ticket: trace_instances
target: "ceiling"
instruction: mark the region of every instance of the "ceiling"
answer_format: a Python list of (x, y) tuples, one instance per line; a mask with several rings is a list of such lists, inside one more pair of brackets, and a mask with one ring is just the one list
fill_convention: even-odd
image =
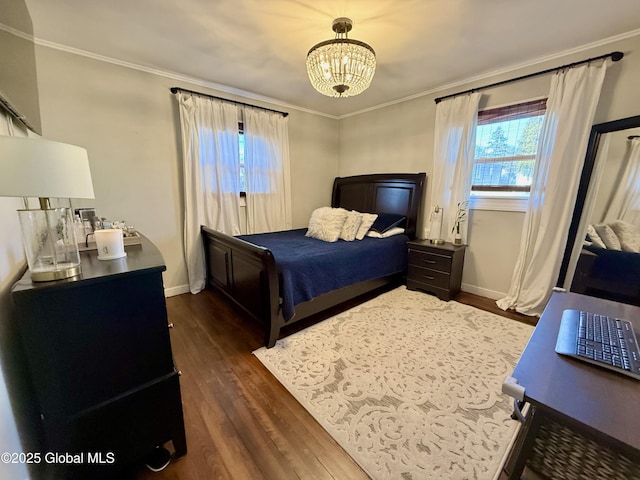
[[(470, 79), (543, 59), (589, 44), (637, 30), (640, 26), (640, 0), (630, 0), (333, 0), (26, 0), (37, 41), (71, 48), (191, 79), (198, 79), (197, 83), (259, 99), (274, 99), (280, 104), (294, 106), (333, 116), (341, 116)], [(309, 83), (305, 69), (306, 54), (315, 43), (332, 38), (331, 20), (342, 16), (350, 17), (355, 23), (349, 37), (369, 43), (376, 50), (378, 65), (371, 87), (361, 95), (348, 98), (330, 98), (317, 93)]]

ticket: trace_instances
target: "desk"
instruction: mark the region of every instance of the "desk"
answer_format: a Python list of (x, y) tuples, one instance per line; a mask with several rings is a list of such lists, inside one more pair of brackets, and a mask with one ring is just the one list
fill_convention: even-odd
[[(640, 412), (638, 408), (640, 397), (640, 381), (555, 353), (555, 344), (563, 310), (571, 308), (587, 310), (630, 320), (634, 325), (636, 332), (640, 332), (640, 308), (638, 307), (572, 293), (555, 292), (543, 313), (512, 375), (525, 390), (524, 401), (530, 404), (526, 419), (502, 472), (501, 479), (519, 479), (525, 465), (532, 463), (536, 453), (536, 440), (549, 426), (562, 428), (561, 439), (576, 435), (595, 448), (598, 458), (611, 454), (617, 467), (631, 461), (632, 470), (623, 477), (612, 475), (598, 476), (587, 471), (576, 478), (640, 478)], [(562, 476), (548, 475), (552, 478), (573, 478), (568, 472), (570, 463), (567, 458), (550, 459), (553, 455), (547, 452), (545, 460), (562, 468)], [(580, 457), (586, 455), (586, 450), (578, 449)]]

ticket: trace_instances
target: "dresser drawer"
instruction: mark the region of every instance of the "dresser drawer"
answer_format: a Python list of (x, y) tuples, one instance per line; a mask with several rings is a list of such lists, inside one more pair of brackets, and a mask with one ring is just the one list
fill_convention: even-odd
[(15, 302), (17, 311), (21, 313), (21, 327), (24, 332), (22, 341), (29, 352), (29, 362), (32, 372), (34, 388), (39, 398), (39, 407), (44, 415), (67, 418), (169, 373), (174, 370), (161, 272), (150, 271), (133, 275), (114, 275), (101, 282), (77, 281), (72, 288), (41, 288), (28, 295), (17, 296)]
[(410, 264), (408, 268), (408, 279), (427, 285), (448, 289), (450, 284), (450, 273), (419, 267)]
[(451, 269), (452, 256), (423, 251), (409, 249), (409, 266), (416, 266), (449, 273)]

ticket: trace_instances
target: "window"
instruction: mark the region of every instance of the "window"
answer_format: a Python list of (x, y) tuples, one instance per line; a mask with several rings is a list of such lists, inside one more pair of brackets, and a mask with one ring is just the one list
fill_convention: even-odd
[(512, 195), (518, 192), (529, 192), (531, 185), (539, 136), (546, 107), (546, 99), (481, 111), (478, 115), (478, 121), (472, 181), (472, 193), (497, 192), (501, 195)]
[(245, 166), (244, 161), (244, 152), (245, 142), (243, 124), (241, 121), (239, 124), (238, 143), (239, 141), (239, 162), (240, 166), (239, 170), (240, 184), (240, 196), (246, 196)]

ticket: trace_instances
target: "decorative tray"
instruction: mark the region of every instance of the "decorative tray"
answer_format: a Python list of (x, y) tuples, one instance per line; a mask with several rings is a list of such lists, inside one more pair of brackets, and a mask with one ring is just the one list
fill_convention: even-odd
[[(142, 243), (141, 237), (139, 233), (135, 232), (134, 234), (129, 233), (128, 236), (124, 236), (124, 246), (137, 245)], [(81, 251), (97, 250), (97, 246), (95, 240), (91, 234), (88, 241), (89, 242), (78, 242), (78, 250)]]

